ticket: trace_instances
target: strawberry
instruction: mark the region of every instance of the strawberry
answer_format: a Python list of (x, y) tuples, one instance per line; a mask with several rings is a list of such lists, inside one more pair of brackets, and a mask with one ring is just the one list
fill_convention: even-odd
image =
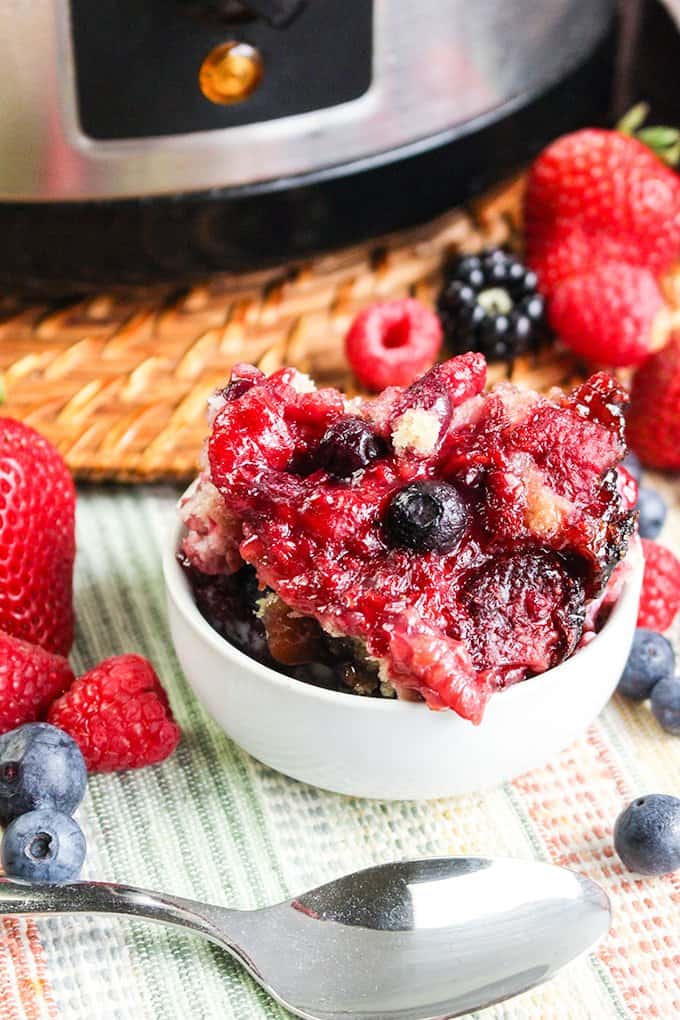
[(68, 654), (73, 638), (72, 578), (75, 553), (75, 491), (72, 479), (59, 453), (45, 438), (24, 423), (0, 417), (0, 629), (59, 654)]
[(648, 356), (656, 334), (657, 317), (665, 306), (657, 283), (652, 273), (647, 269), (616, 262), (604, 262), (594, 265), (590, 272), (571, 275), (555, 286), (550, 301), (550, 325), (569, 348), (582, 357), (614, 366), (638, 364)]
[(4, 733), (28, 722), (43, 718), (50, 704), (70, 687), (75, 679), (67, 659), (0, 631), (0, 733)]
[(78, 679), (68, 691), (51, 706), (47, 717), (49, 722), (67, 732), (79, 745), (89, 770), (107, 772), (139, 767), (160, 762), (173, 752), (180, 740), (180, 731), (173, 719), (167, 696), (151, 664), (141, 656), (129, 654), (107, 659)]
[(642, 539), (645, 561), (643, 582), (637, 626), (661, 632), (670, 627), (680, 607), (680, 561), (671, 550), (652, 540)]
[(636, 138), (631, 133), (645, 113), (637, 107), (618, 131), (587, 129), (562, 137), (548, 147), (535, 161), (528, 178), (525, 205), (527, 263), (536, 271), (547, 300), (550, 323), (569, 346), (589, 359), (619, 365), (640, 363), (660, 342), (663, 302), (658, 282), (680, 256), (680, 178), (649, 146), (666, 149), (666, 159), (678, 158), (678, 134), (665, 128), (642, 129)]
[(627, 438), (630, 445), (646, 465), (664, 470), (680, 470), (680, 333), (675, 333), (665, 347), (653, 355), (639, 368), (634, 377), (631, 390), (631, 401), (627, 416)]

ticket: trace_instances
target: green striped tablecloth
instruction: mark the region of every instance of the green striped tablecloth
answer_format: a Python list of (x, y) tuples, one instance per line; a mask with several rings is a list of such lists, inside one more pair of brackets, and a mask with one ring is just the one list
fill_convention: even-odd
[[(558, 861), (586, 872), (606, 886), (616, 911), (613, 929), (598, 954), (573, 964), (550, 984), (484, 1013), (489, 1019), (680, 1018), (680, 888), (676, 879), (637, 880), (623, 872), (611, 849), (611, 826), (620, 808), (638, 792), (680, 792), (680, 742), (662, 734), (645, 709), (612, 702), (588, 734), (544, 768), (488, 794), (428, 803), (380, 803), (343, 798), (298, 784), (268, 770), (239, 750), (205, 717), (181, 676), (167, 630), (159, 551), (173, 513), (176, 492), (166, 489), (91, 488), (80, 491), (77, 578), (78, 633), (74, 661), (79, 671), (112, 654), (137, 651), (151, 658), (167, 686), (184, 738), (174, 758), (158, 768), (92, 778), (80, 817), (89, 845), (85, 877), (123, 881), (217, 903), (251, 907), (272, 902), (350, 870), (390, 859), (433, 854), (498, 854)], [(0, 925), (0, 1014), (3, 1020), (218, 1020), (286, 1016), (225, 955), (201, 941), (139, 923), (83, 918), (32, 922), (9, 920)], [(678, 548), (678, 510), (664, 537)]]

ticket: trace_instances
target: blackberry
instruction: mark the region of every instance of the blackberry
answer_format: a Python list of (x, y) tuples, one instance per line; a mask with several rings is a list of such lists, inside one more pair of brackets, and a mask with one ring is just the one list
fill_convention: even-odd
[(513, 255), (501, 249), (491, 249), (476, 255), (463, 255), (456, 258), (445, 270), (445, 282), (438, 296), (437, 307), (446, 342), (454, 354), (472, 351), (482, 353), (488, 361), (512, 360), (515, 356), (536, 350), (547, 336), (544, 297), (538, 292), (536, 274), (525, 266)]

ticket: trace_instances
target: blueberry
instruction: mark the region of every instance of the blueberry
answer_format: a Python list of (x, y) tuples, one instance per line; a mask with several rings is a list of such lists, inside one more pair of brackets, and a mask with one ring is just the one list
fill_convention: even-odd
[(16, 817), (39, 807), (50, 807), (71, 815), (82, 799), (87, 785), (87, 770), (79, 747), (70, 736), (58, 728), (45, 723), (29, 723), (0, 737), (0, 824), (6, 825)]
[(452, 485), (444, 482), (424, 481), (412, 483), (398, 490), (390, 499), (385, 516), (385, 527), (387, 539), (391, 545), (408, 548), (421, 552), (435, 551), (443, 553), (451, 551), (459, 545), (468, 523), (468, 508), (458, 490)]
[(643, 468), (638, 456), (631, 451), (626, 456), (621, 463), (639, 484), (642, 478)]
[(680, 736), (680, 677), (674, 676), (667, 676), (656, 684), (651, 693), (651, 710), (657, 720), (664, 730), (674, 735)]
[(628, 870), (642, 874), (658, 875), (668, 873), (680, 868), (680, 799), (669, 795), (653, 794), (635, 799), (617, 818), (614, 831), (615, 850)]
[(78, 878), (86, 853), (86, 844), (84, 836), (78, 824), (68, 815), (50, 808), (42, 808), (22, 815), (14, 820), (5, 831), (2, 841), (1, 854), (3, 869), (8, 876), (35, 882), (63, 882)]
[(357, 471), (366, 467), (372, 462), (386, 453), (386, 445), (383, 439), (379, 437), (367, 422), (359, 418), (344, 418), (329, 426), (321, 439), (314, 458), (316, 465), (338, 478), (348, 479)]
[(643, 486), (639, 490), (637, 506), (639, 513), (638, 525), (641, 538), (656, 539), (662, 529), (666, 517), (667, 509), (664, 499), (656, 490)]
[(623, 696), (640, 702), (649, 697), (655, 685), (666, 677), (672, 676), (675, 666), (675, 653), (670, 643), (664, 636), (649, 629), (638, 628), (635, 633), (632, 648), (617, 689)]

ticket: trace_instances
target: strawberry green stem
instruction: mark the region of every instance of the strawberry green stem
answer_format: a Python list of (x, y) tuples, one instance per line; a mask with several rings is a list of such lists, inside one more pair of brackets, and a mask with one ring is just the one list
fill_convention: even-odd
[(658, 126), (642, 127), (649, 113), (649, 105), (642, 102), (632, 107), (620, 120), (616, 128), (620, 133), (634, 137), (649, 148), (663, 161), (672, 166), (677, 165), (680, 160), (680, 130), (664, 126)]

